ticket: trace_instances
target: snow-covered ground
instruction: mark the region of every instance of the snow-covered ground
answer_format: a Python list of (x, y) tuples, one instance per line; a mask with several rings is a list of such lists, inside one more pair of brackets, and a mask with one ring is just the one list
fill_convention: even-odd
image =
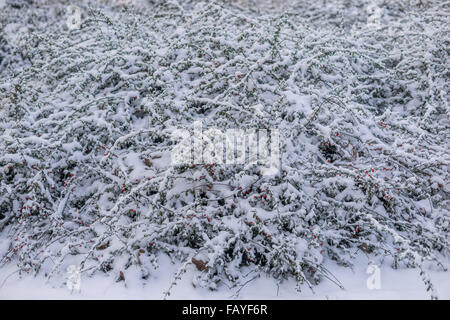
[[(330, 281), (325, 280), (314, 288), (315, 294), (305, 287), (302, 292), (295, 291), (295, 282), (291, 279), (278, 284), (274, 279), (262, 276), (251, 281), (241, 289), (237, 288), (229, 289), (223, 286), (218, 291), (212, 291), (202, 288), (194, 288), (191, 282), (193, 275), (198, 272), (195, 267), (191, 265), (168, 299), (183, 299), (194, 300), (217, 299), (327, 299), (331, 300), (350, 299), (429, 299), (429, 295), (426, 291), (416, 269), (404, 269), (394, 270), (388, 265), (380, 267), (380, 289), (367, 289), (367, 279), (371, 276), (366, 273), (367, 259), (360, 256), (354, 269), (339, 267), (331, 264), (332, 272), (344, 287), (344, 291)], [(81, 292), (71, 292), (66, 286), (49, 283), (42, 277), (35, 278), (30, 276), (20, 278), (15, 274), (11, 276), (12, 268), (3, 270), (0, 274), (0, 299), (137, 299), (163, 299), (163, 291), (168, 288), (176, 271), (176, 267), (167, 259), (161, 258), (160, 269), (143, 285), (132, 277), (123, 282), (112, 282), (110, 277), (98, 275), (88, 279), (81, 277)], [(450, 299), (450, 278), (449, 273), (435, 270), (429, 270), (429, 274), (435, 286), (440, 299)]]

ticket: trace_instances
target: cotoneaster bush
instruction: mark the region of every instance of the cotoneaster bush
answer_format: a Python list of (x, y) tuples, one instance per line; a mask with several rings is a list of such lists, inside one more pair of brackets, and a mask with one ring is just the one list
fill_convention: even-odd
[[(38, 17), (27, 22), (28, 36), (20, 46), (1, 41), (9, 37), (5, 26), (0, 37), (2, 60), (0, 91), (0, 234), (3, 240), (1, 265), (16, 263), (21, 274), (44, 274), (48, 279), (64, 273), (69, 263), (80, 265), (85, 276), (107, 273), (113, 280), (127, 278), (137, 267), (143, 282), (158, 270), (160, 254), (167, 255), (180, 266), (166, 295), (192, 262), (199, 269), (192, 284), (213, 289), (243, 286), (250, 278), (264, 273), (280, 280), (294, 277), (300, 286), (312, 288), (323, 278), (342, 285), (323, 264), (328, 261), (350, 267), (354, 257), (362, 251), (372, 261), (386, 259), (394, 267), (417, 267), (433, 298), (437, 296), (426, 273), (429, 263), (445, 270), (443, 262), (448, 261), (450, 208), (449, 186), (448, 49), (449, 5), (440, 0), (417, 6), (393, 2), (379, 4), (386, 11), (381, 29), (368, 28), (350, 8), (365, 14), (365, 7), (346, 0), (338, 3), (342, 16), (311, 0), (283, 12), (243, 6), (229, 1), (148, 2), (137, 8), (86, 2), (66, 2), (80, 7), (84, 13), (80, 29), (69, 31), (66, 26), (66, 3), (42, 4), (32, 1), (25, 7)], [(256, 130), (279, 128), (281, 135), (281, 170), (274, 176), (262, 176), (259, 166), (210, 164), (172, 165), (170, 159), (175, 142), (170, 137), (176, 129), (192, 130), (194, 121), (202, 121), (204, 128)], [(1, 17), (3, 27), (23, 10), (8, 5)]]

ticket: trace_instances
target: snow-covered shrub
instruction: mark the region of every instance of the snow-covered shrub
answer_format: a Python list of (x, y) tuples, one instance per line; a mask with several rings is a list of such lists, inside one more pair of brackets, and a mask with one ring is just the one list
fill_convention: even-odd
[[(181, 4), (175, 1), (157, 1), (139, 9), (110, 7), (107, 11), (78, 3), (84, 14), (80, 30), (67, 31), (64, 3), (54, 6), (46, 27), (34, 27), (19, 51), (27, 54), (0, 73), (5, 75), (0, 84), (0, 233), (7, 245), (3, 247), (1, 264), (16, 263), (21, 273), (43, 273), (49, 278), (66, 269), (69, 260), (77, 262), (88, 276), (100, 271), (115, 277), (137, 267), (143, 280), (155, 272), (161, 253), (181, 264), (173, 285), (191, 262), (200, 270), (193, 284), (214, 289), (221, 285), (238, 286), (246, 282), (250, 274), (268, 274), (280, 280), (292, 277), (311, 288), (323, 278), (339, 283), (323, 265), (326, 259), (350, 267), (354, 256), (361, 250), (373, 259), (389, 256), (393, 266), (418, 267), (429, 289), (433, 288), (425, 273), (427, 260), (444, 269), (441, 261), (449, 251), (449, 162), (448, 3), (434, 2), (418, 8), (400, 3), (379, 3), (386, 11), (381, 29), (368, 28), (352, 11), (340, 16), (311, 0), (284, 12), (244, 9), (230, 1), (191, 1)], [(177, 166), (171, 164), (172, 134), (176, 129), (192, 129), (194, 121), (202, 121), (205, 128), (254, 130), (278, 128), (281, 133), (281, 170), (276, 176), (263, 176), (257, 166), (204, 164)], [(364, 5), (342, 0), (341, 7), (365, 10)], [(1, 24), (13, 17), (14, 8), (8, 7)]]

